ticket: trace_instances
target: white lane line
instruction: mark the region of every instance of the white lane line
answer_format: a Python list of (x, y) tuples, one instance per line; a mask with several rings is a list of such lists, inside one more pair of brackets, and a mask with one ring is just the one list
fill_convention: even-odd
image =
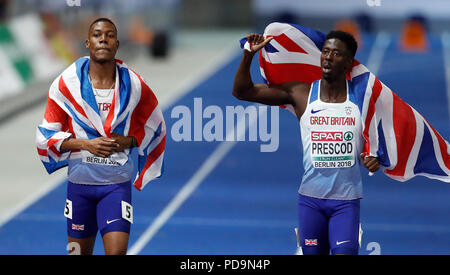
[(450, 35), (448, 32), (444, 32), (441, 36), (441, 39), (443, 47), (444, 65), (445, 69), (445, 73), (447, 92), (447, 101), (448, 105), (447, 106), (449, 109), (449, 119), (450, 117)]
[[(52, 180), (42, 185), (42, 186), (37, 192), (33, 193), (10, 209), (2, 216), (0, 218), (0, 227), (8, 222), (34, 203), (36, 202), (60, 185), (65, 181), (67, 174), (62, 171), (58, 171), (59, 174), (55, 175)], [(61, 207), (61, 215), (63, 212), (63, 207)]]
[(385, 52), (390, 43), (391, 39), (390, 35), (388, 33), (384, 32), (379, 32), (376, 37), (376, 39), (373, 46), (369, 56), (367, 64), (367, 68), (374, 74), (377, 75), (379, 71)]
[[(202, 165), (165, 208), (133, 245), (128, 252), (129, 255), (137, 255), (153, 237), (158, 231), (172, 216), (184, 202), (196, 189), (209, 174), (214, 169), (233, 147), (238, 142), (234, 141), (222, 141), (217, 147), (213, 153), (206, 159)], [(251, 116), (249, 122), (244, 131), (239, 131), (240, 127), (238, 127), (237, 138), (234, 137), (234, 131), (228, 132), (226, 140), (239, 140), (245, 133), (247, 128), (251, 125), (257, 122), (257, 118), (255, 116)], [(243, 116), (237, 124), (238, 125), (243, 122), (245, 126), (245, 116)], [(264, 115), (262, 112), (260, 115)]]

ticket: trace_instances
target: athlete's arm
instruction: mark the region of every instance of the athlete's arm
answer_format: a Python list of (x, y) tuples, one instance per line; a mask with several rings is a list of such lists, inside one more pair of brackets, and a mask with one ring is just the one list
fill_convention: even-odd
[(99, 137), (94, 139), (83, 139), (69, 138), (63, 141), (60, 147), (60, 150), (63, 151), (86, 150), (95, 155), (101, 157), (105, 158), (118, 151), (120, 147), (119, 143), (118, 143), (113, 139), (105, 137)]
[(294, 103), (288, 89), (290, 85), (271, 86), (264, 84), (254, 84), (251, 78), (250, 68), (254, 54), (268, 43), (273, 38), (268, 38), (264, 40), (263, 36), (258, 34), (249, 34), (247, 37), (251, 51), (245, 50), (244, 51), (242, 59), (235, 76), (233, 88), (233, 95), (237, 98), (242, 100), (262, 103), (268, 105), (277, 105), (290, 104), (294, 105)]
[(117, 151), (122, 151), (125, 149), (127, 149), (132, 148), (137, 146), (137, 140), (132, 136), (125, 136), (115, 133), (111, 133), (111, 135), (115, 142), (119, 144), (119, 146), (117, 149)]

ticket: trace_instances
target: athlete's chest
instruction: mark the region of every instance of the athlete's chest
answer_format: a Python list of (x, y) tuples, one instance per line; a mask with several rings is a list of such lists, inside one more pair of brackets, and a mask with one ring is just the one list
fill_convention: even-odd
[(361, 125), (360, 113), (358, 107), (352, 102), (348, 101), (341, 103), (327, 103), (316, 101), (309, 104), (308, 105), (300, 121), (301, 126), (308, 129), (320, 129), (324, 128), (329, 129), (346, 129), (354, 131), (357, 131)]
[(307, 158), (311, 163), (313, 168), (344, 168), (353, 167), (357, 158), (356, 152), (359, 150), (361, 138), (361, 122), (359, 110), (357, 106), (349, 101), (342, 103), (326, 103), (317, 101), (308, 105), (300, 122), (303, 143), (306, 149)]
[(112, 90), (100, 90), (103, 92), (95, 94), (95, 97), (99, 112), (103, 122), (104, 122), (110, 111), (112, 106), (112, 103), (114, 95), (114, 91)]

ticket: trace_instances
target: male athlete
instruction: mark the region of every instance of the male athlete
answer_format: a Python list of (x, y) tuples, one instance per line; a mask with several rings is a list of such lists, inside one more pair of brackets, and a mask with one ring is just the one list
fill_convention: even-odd
[[(165, 124), (155, 96), (139, 75), (128, 69), (122, 61), (114, 59), (119, 46), (116, 26), (109, 18), (99, 18), (90, 25), (88, 38), (85, 43), (90, 55), (79, 59), (62, 73), (53, 83), (50, 89), (43, 123), (38, 127), (37, 136), (38, 152), (49, 173), (68, 164), (68, 184), (66, 205), (64, 214), (67, 218), (67, 227), (69, 248), (80, 249), (80, 254), (92, 254), (97, 232), (101, 233), (106, 254), (126, 254), (132, 217), (131, 190), (134, 161), (129, 157), (130, 149), (141, 145), (147, 148), (140, 152), (146, 165), (139, 164), (138, 171), (142, 172), (139, 183), (150, 180), (160, 175), (159, 167), (149, 176), (144, 170), (151, 170), (162, 161), (165, 139)], [(150, 147), (154, 148), (152, 157), (148, 161), (145, 156)], [(162, 138), (154, 147), (151, 142)], [(143, 186), (134, 184), (139, 190)]]
[(261, 34), (247, 34), (250, 50), (245, 50), (234, 80), (233, 95), (239, 99), (271, 105), (292, 105), (299, 120), (303, 147), (303, 164), (305, 170), (299, 190), (299, 224), (301, 245), (304, 254), (339, 254), (358, 254), (360, 206), (362, 195), (362, 185), (360, 173), (360, 160), (369, 171), (374, 172), (379, 169), (378, 159), (371, 157), (366, 157), (362, 154), (363, 142), (360, 113), (353, 96), (351, 82), (347, 81), (345, 73), (352, 66), (357, 47), (357, 43), (351, 34), (340, 31), (331, 31), (327, 36), (321, 52), (321, 64), (322, 78), (310, 84), (294, 81), (272, 86), (252, 83), (250, 67), (254, 54), (268, 43), (272, 38), (265, 39)]

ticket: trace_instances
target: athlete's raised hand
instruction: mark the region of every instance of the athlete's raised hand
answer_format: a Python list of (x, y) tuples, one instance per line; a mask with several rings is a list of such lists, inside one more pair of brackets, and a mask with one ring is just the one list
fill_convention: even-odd
[(246, 37), (250, 46), (250, 53), (254, 54), (262, 48), (273, 39), (273, 37), (269, 37), (265, 39), (264, 40), (264, 36), (259, 34), (253, 33), (246, 35)]
[(372, 156), (367, 156), (363, 153), (360, 154), (360, 156), (363, 164), (371, 173), (376, 172), (379, 168), (379, 164), (378, 159)]

